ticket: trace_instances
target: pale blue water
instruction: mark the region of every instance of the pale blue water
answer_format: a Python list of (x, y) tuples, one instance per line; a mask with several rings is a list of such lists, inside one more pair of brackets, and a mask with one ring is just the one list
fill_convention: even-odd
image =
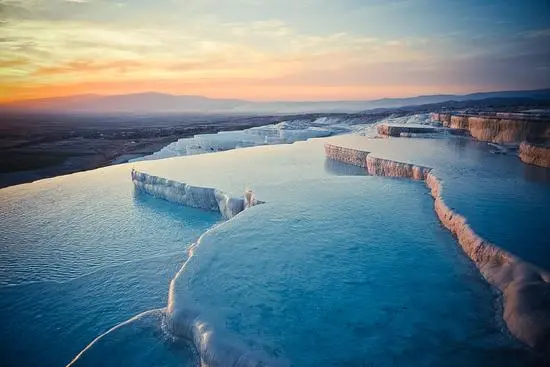
[(253, 208), (208, 234), (192, 258), (182, 283), (188, 297), (201, 306), (202, 318), (242, 340), (252, 349), (262, 348), (281, 358), (290, 359), (296, 366), (435, 365), (520, 365), (527, 357), (500, 330), (496, 322), (493, 295), (475, 268), (464, 256), (449, 233), (438, 224), (427, 189), (420, 183), (374, 177), (358, 177), (310, 181), (297, 186), (290, 184), (273, 187), (279, 194), (278, 201)]
[(368, 140), (356, 137), (341, 137), (334, 140), (351, 147), (363, 148), (379, 157), (418, 164), (434, 168), (434, 172), (443, 182), (443, 196), (447, 205), (466, 217), (472, 228), (483, 238), (531, 263), (550, 271), (550, 238), (547, 234), (547, 229), (550, 224), (550, 169), (523, 164), (516, 155), (493, 154), (491, 146), (485, 143), (463, 138), (437, 139), (382, 139)]
[[(362, 170), (325, 160), (322, 140), (288, 146), (266, 147), (140, 164), (139, 168), (161, 176), (238, 193), (250, 186), (266, 204), (252, 208), (208, 233), (191, 260), (180, 287), (201, 307), (201, 316), (213, 326), (249, 346), (289, 360), (296, 366), (339, 365), (524, 365), (532, 357), (502, 329), (495, 295), (435, 216), (431, 197), (422, 182), (362, 176)], [(221, 218), (216, 214), (177, 206), (134, 193), (129, 176), (130, 166), (122, 165), (0, 190), (2, 228), (0, 258), (0, 340), (3, 365), (65, 365), (94, 338), (110, 328), (142, 312), (167, 306), (168, 283), (186, 258), (186, 247)], [(78, 365), (113, 365), (148, 366), (197, 365), (191, 346), (164, 333), (160, 316), (149, 314), (108, 334), (83, 355)], [(513, 226), (503, 231), (492, 228), (500, 215), (498, 189), (510, 196), (507, 182), (485, 179), (481, 188), (474, 186), (478, 169), (494, 159), (483, 147), (455, 147), (451, 144), (447, 148), (436, 145), (439, 156), (450, 162), (455, 148), (462, 152), (457, 160), (471, 162), (471, 171), (464, 170), (465, 181), (459, 181), (453, 189), (452, 165), (445, 179), (445, 198), (462, 212), (469, 210), (465, 199), (482, 198), (482, 211), (473, 227), (479, 233), (485, 228), (491, 240), (517, 235)], [(414, 151), (419, 160), (431, 158), (432, 140), (423, 140)], [(541, 193), (548, 189), (544, 180), (532, 182), (521, 175), (514, 180), (540, 186)], [(538, 224), (526, 223), (516, 229), (533, 228), (535, 240), (540, 234)], [(532, 201), (520, 201), (529, 215)], [(494, 172), (505, 172), (505, 164)]]
[(0, 190), (0, 220), (2, 224), (0, 260), (0, 312), (2, 326), (0, 330), (0, 350), (3, 366), (61, 366), (67, 363), (96, 336), (113, 326), (139, 313), (166, 305), (168, 284), (186, 256), (186, 248), (205, 230), (221, 219), (218, 214), (179, 206), (134, 193), (133, 186), (126, 170), (109, 169), (91, 172)]

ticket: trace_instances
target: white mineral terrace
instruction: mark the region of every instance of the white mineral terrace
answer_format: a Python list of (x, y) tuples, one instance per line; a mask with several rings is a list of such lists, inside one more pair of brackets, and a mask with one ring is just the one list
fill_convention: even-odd
[(140, 172), (133, 169), (131, 173), (133, 183), (138, 190), (162, 199), (179, 204), (201, 209), (220, 212), (225, 219), (230, 219), (242, 211), (250, 207), (261, 203), (255, 197), (251, 190), (245, 190), (243, 197), (232, 197), (228, 195), (223, 191), (211, 188), (192, 186), (187, 184)]
[(517, 258), (477, 235), (468, 224), (467, 219), (447, 206), (442, 196), (442, 181), (433, 173), (431, 168), (418, 165), (380, 158), (368, 151), (327, 143), (325, 147), (325, 153), (328, 158), (366, 168), (369, 174), (381, 176), (403, 177), (418, 180), (424, 180), (435, 201), (434, 208), (440, 221), (457, 239), (464, 251), (473, 261), (487, 281), (503, 293), (504, 313), (503, 317), (511, 333), (531, 347), (550, 353), (550, 310), (548, 306), (550, 299), (550, 274), (535, 267)]
[[(479, 154), (487, 155), (490, 161), (506, 159), (483, 150), (481, 143), (459, 138), (433, 140), (419, 139), (372, 139), (351, 135), (298, 143), (288, 146), (255, 147), (214, 154), (215, 158), (209, 154), (151, 162), (141, 162), (132, 176), (134, 183), (138, 189), (161, 198), (183, 204), (221, 212), (228, 219), (256, 202), (248, 188), (252, 185), (255, 195), (269, 203), (278, 199), (272, 193), (272, 187), (265, 182), (276, 182), (280, 184), (293, 177), (316, 180), (326, 175), (323, 150), (328, 158), (362, 168), (370, 175), (404, 177), (425, 182), (435, 201), (434, 208), (441, 223), (453, 234), (466, 254), (475, 264), (485, 279), (502, 293), (504, 319), (511, 333), (526, 344), (544, 353), (550, 353), (550, 274), (506, 251), (478, 235), (472, 228), (465, 217), (446, 204), (442, 194), (442, 178), (447, 178), (450, 171), (462, 178), (462, 169), (469, 169), (470, 159), (477, 159)], [(458, 153), (463, 168), (447, 167), (450, 162), (455, 161)], [(439, 155), (444, 152), (450, 153), (450, 161), (438, 161)], [(474, 170), (468, 173), (470, 177), (478, 178), (479, 171)], [(420, 164), (402, 162), (406, 156)], [(469, 158), (464, 155), (464, 150), (474, 149)], [(272, 162), (277, 162), (278, 170), (270, 170)], [(445, 175), (439, 176), (442, 166), (446, 168)], [(489, 174), (478, 180), (492, 180)], [(432, 169), (432, 163), (438, 165), (436, 169)], [(217, 177), (225, 177), (222, 183)], [(176, 161), (178, 169), (174, 170)]]
[(521, 160), (525, 163), (539, 166), (543, 167), (550, 168), (550, 145), (542, 145), (532, 144), (525, 142), (521, 142), (519, 149), (519, 156)]
[(519, 143), (526, 140), (539, 139), (546, 139), (550, 138), (550, 122), (546, 119), (533, 119), (503, 115), (497, 116), (487, 116), (463, 115), (444, 113), (433, 113), (431, 116), (433, 121), (440, 121), (446, 127), (468, 131), (477, 140), (499, 143)]

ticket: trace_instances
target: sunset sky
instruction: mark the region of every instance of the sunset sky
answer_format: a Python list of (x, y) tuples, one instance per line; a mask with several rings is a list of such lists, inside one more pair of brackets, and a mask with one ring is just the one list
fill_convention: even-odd
[(82, 94), (115, 94), (151, 91), (255, 100), (354, 100), (442, 93), (465, 93), (481, 91), (550, 88), (550, 1), (430, 0), (131, 0), (0, 0), (0, 101)]

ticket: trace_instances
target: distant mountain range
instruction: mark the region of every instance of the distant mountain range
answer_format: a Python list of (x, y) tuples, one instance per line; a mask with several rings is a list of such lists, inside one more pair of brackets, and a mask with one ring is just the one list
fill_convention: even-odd
[(131, 94), (103, 96), (91, 94), (21, 101), (5, 104), (0, 104), (0, 111), (51, 112), (90, 113), (239, 113), (243, 114), (262, 113), (276, 114), (303, 113), (360, 112), (375, 109), (414, 106), (452, 101), (459, 101), (480, 100), (493, 98), (506, 99), (517, 99), (550, 100), (550, 88), (541, 90), (489, 92), (463, 95), (430, 95), (407, 98), (388, 98), (366, 101), (330, 101), (308, 102), (256, 102), (233, 99), (214, 99), (201, 96), (187, 95), (175, 95), (152, 92)]

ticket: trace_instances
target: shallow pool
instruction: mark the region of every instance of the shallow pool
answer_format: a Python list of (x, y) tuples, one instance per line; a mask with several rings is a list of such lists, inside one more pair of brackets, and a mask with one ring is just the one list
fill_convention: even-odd
[[(280, 362), (301, 366), (336, 365), (523, 365), (531, 360), (530, 353), (508, 335), (501, 321), (496, 296), (435, 216), (432, 199), (423, 183), (364, 175), (364, 170), (327, 160), (324, 156), (324, 138), (290, 145), (260, 147), (110, 167), (0, 190), (2, 228), (0, 255), (1, 352), (6, 365), (65, 365), (96, 337), (116, 326), (78, 358), (77, 365), (197, 365), (197, 351), (186, 341), (173, 336), (162, 309), (168, 305), (169, 283), (187, 259), (187, 247), (222, 218), (216, 213), (186, 208), (134, 192), (129, 174), (132, 167), (148, 173), (201, 186), (218, 188), (238, 196), (250, 187), (265, 202), (208, 231), (174, 284), (176, 293), (173, 317), (190, 310), (221, 339), (250, 351), (258, 351)], [(482, 145), (418, 139), (421, 143), (406, 158), (429, 166), (435, 154), (466, 161), (466, 168), (452, 176), (457, 166), (435, 167), (444, 174), (445, 199), (468, 217), (473, 212), (472, 226), (499, 245), (499, 239), (522, 235), (521, 231), (531, 227), (537, 237), (537, 222), (499, 230), (493, 227), (509, 214), (492, 207), (505, 181), (486, 186), (491, 181), (477, 171), (487, 164), (517, 181), (547, 188), (545, 181), (532, 181), (493, 156)], [(531, 194), (519, 193), (518, 198), (530, 216), (540, 205), (529, 199)], [(475, 201), (494, 197), (476, 209)], [(221, 355), (212, 345), (208, 352)], [(388, 144), (387, 155), (396, 154)]]

